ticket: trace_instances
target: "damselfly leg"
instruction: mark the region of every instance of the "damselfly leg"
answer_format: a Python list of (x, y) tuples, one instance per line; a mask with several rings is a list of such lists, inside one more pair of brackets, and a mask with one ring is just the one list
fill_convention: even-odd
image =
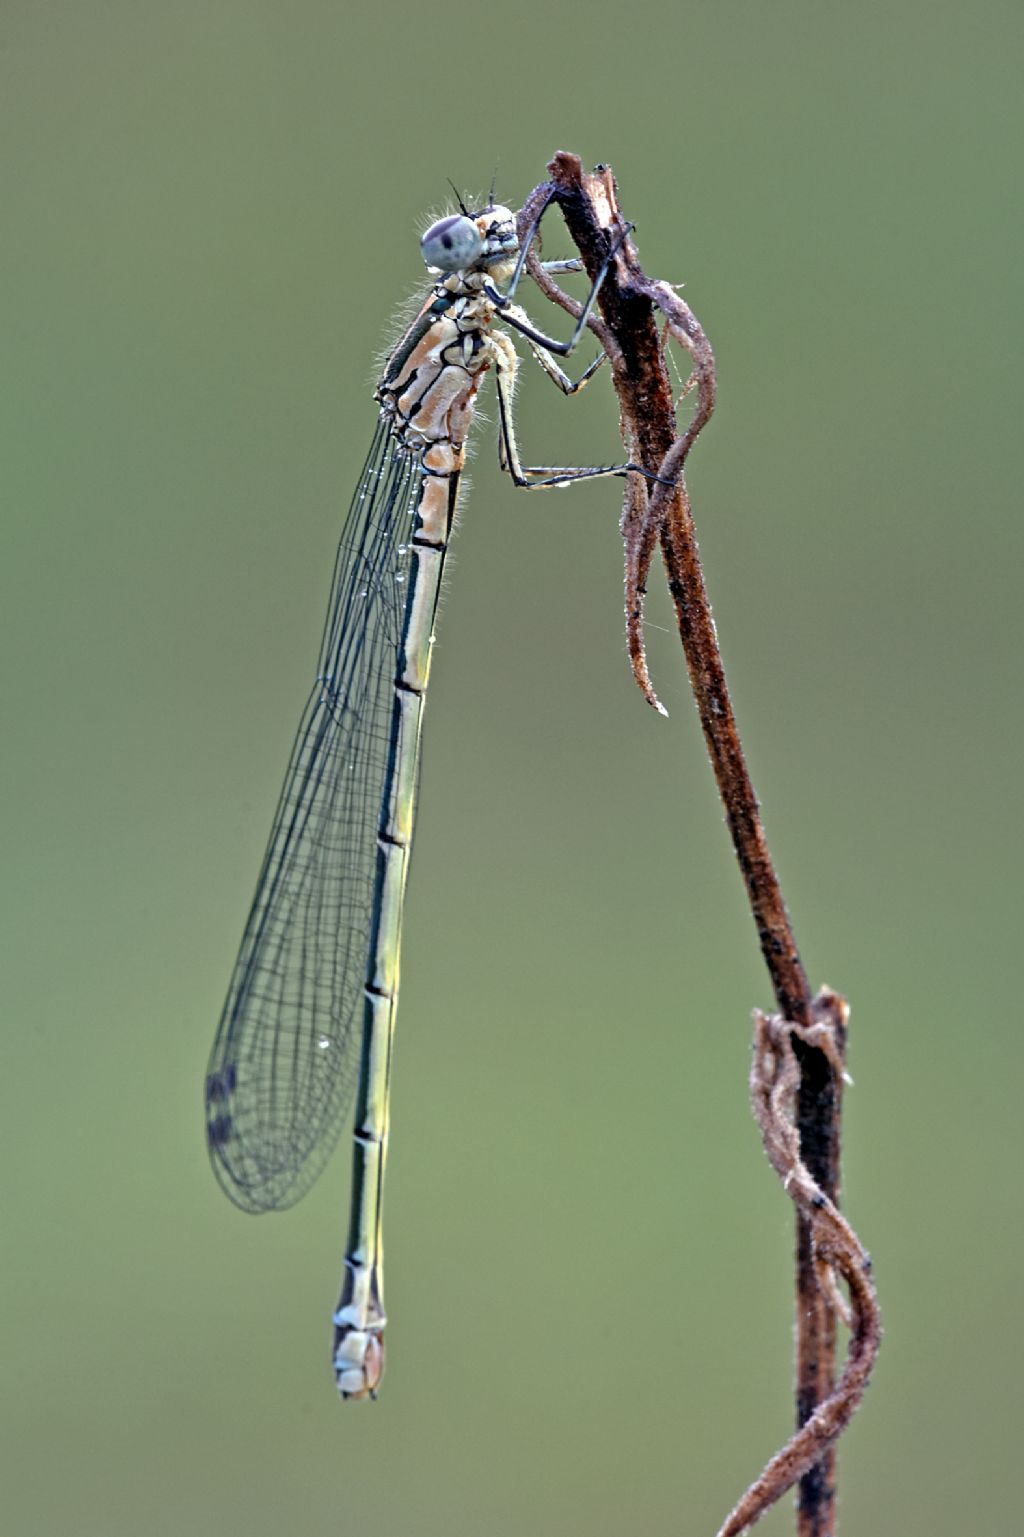
[[(538, 232), (540, 222), (552, 199), (548, 197), (523, 240), (515, 269), (504, 295), (487, 286), (488, 297), (498, 305), (501, 318), (523, 336), (548, 378), (567, 396), (574, 395), (587, 384), (607, 357), (602, 350), (575, 381), (559, 366), (555, 355), (569, 356), (578, 345), (605, 278), (632, 227), (627, 224), (611, 244), (604, 261), (595, 278), (570, 338), (566, 342), (547, 336), (534, 326), (526, 312), (512, 300), (532, 242)], [(517, 442), (512, 405), (519, 360), (512, 343), (495, 333), (501, 354), (496, 360), (496, 383), (499, 405), (499, 465), (520, 489), (545, 489), (565, 486), (573, 481), (637, 473), (649, 480), (655, 478), (640, 466), (631, 462), (604, 466), (580, 466), (522, 465)], [(578, 258), (563, 262), (544, 263), (546, 270), (582, 271)]]

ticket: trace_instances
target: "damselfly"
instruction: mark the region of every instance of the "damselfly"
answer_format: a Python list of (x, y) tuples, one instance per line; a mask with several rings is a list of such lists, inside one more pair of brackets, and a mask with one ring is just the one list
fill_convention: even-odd
[[(413, 818), (420, 735), (438, 596), (479, 383), (493, 366), (500, 405), (500, 462), (519, 487), (550, 487), (600, 475), (625, 475), (635, 466), (523, 467), (510, 410), (518, 356), (498, 317), (522, 335), (550, 378), (568, 395), (592, 376), (603, 354), (573, 383), (554, 359), (575, 347), (617, 246), (612, 247), (568, 343), (539, 332), (513, 300), (537, 224), (519, 246), (514, 214), (491, 197), (488, 207), (442, 217), (422, 235), (422, 256), (435, 282), (418, 315), (391, 352), (375, 395), (379, 410), (376, 433), (341, 535), (315, 682), (305, 707), (209, 1064), (205, 1093), (208, 1146), (216, 1176), (231, 1200), (250, 1213), (281, 1209), (297, 1202), (320, 1173), (338, 1140), (354, 1088), (356, 1092), (351, 1218), (341, 1293), (334, 1316), (333, 1359), (339, 1391), (346, 1399), (374, 1396), (383, 1371), (381, 1203), (389, 1114), (389, 1085), (399, 977), (399, 942)], [(551, 270), (579, 270), (574, 260), (547, 264)]]

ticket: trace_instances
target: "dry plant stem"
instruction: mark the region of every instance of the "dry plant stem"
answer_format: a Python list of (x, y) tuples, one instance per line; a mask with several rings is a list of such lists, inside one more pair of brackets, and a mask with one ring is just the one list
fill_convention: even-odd
[[(668, 284), (651, 281), (641, 269), (633, 242), (626, 238), (598, 295), (600, 312), (587, 322), (608, 354), (630, 459), (658, 478), (651, 491), (641, 475), (630, 475), (623, 516), (627, 643), (636, 679), (648, 700), (658, 709), (644, 654), (642, 616), (646, 579), (655, 547), (660, 544), (702, 727), (780, 1014), (794, 1032), (793, 1051), (799, 1070), (795, 1115), (802, 1166), (827, 1201), (838, 1201), (840, 1085), (828, 1057), (807, 1033), (815, 1023), (811, 995), (765, 837), (759, 806), (746, 766), (725, 677), (701, 566), (683, 469), (689, 452), (715, 406), (713, 351), (693, 313)], [(550, 180), (533, 191), (518, 217), (522, 237), (551, 197), (557, 202), (592, 280), (615, 239), (624, 229), (609, 168), (585, 175), (577, 156), (559, 152), (549, 166)], [(802, 1208), (797, 1217), (797, 1425), (806, 1426), (829, 1399), (834, 1383), (835, 1329), (831, 1291), (819, 1286), (813, 1223)], [(818, 1437), (815, 1465), (800, 1466), (799, 1537), (829, 1537), (834, 1530), (835, 1470), (832, 1436)], [(690, 353), (697, 396), (693, 418), (680, 435), (657, 317), (660, 312), (672, 337)], [(528, 269), (545, 295), (576, 317), (581, 306), (561, 290), (531, 252)]]
[[(794, 1029), (791, 1021), (755, 1012), (755, 1039), (750, 1081), (752, 1107), (768, 1157), (810, 1230), (813, 1258), (819, 1286), (850, 1329), (851, 1339), (845, 1367), (837, 1387), (806, 1419), (799, 1430), (748, 1489), (719, 1531), (718, 1537), (739, 1537), (764, 1511), (821, 1460), (824, 1452), (835, 1443), (863, 1398), (880, 1343), (881, 1325), (869, 1259), (848, 1223), (811, 1175), (802, 1157), (796, 1107), (802, 1072), (795, 1048), (797, 1042), (823, 1054), (837, 1083), (842, 1081), (848, 1011), (843, 1000), (824, 988), (813, 1003), (814, 1024)], [(848, 1286), (849, 1304), (840, 1294), (836, 1279), (838, 1273)]]
[[(641, 596), (653, 550), (660, 542), (700, 719), (780, 1013), (799, 1024), (811, 1024), (811, 994), (779, 888), (737, 730), (700, 563), (695, 532), (682, 470), (693, 443), (713, 411), (715, 387), (712, 350), (690, 309), (667, 284), (649, 280), (640, 267), (632, 241), (627, 238), (598, 295), (602, 315), (589, 323), (609, 357), (630, 457), (669, 485), (656, 483), (649, 499), (642, 476), (630, 476), (624, 522), (627, 551), (627, 595)], [(551, 181), (534, 190), (520, 214), (520, 231), (527, 229), (552, 191), (589, 273), (594, 276), (622, 225), (610, 170), (584, 176), (576, 156), (560, 154), (550, 163)], [(684, 433), (677, 433), (674, 400), (656, 317), (655, 305), (694, 360), (698, 395), (696, 413)], [(545, 294), (573, 315), (580, 308), (530, 256), (529, 271)]]

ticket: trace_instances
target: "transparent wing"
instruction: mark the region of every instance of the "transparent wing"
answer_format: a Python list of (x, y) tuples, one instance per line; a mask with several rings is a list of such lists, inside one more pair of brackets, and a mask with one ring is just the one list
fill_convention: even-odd
[(356, 1082), (376, 864), (376, 842), (391, 734), (394, 672), (405, 607), (407, 553), (421, 472), (416, 458), (398, 445), (382, 419), (343, 527), (315, 682), (302, 716), (249, 917), (212, 1051), (206, 1081), (207, 1138), (214, 1170), (223, 1188), (240, 1207), (255, 1212), (287, 1207), (299, 1199), (318, 1176), (337, 1142)]

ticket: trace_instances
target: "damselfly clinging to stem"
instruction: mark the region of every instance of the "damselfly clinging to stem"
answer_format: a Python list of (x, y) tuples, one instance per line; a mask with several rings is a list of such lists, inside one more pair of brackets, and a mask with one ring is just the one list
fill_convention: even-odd
[[(624, 231), (611, 247), (569, 342), (558, 342), (540, 333), (513, 300), (537, 224), (519, 247), (514, 214), (491, 198), (490, 206), (441, 218), (421, 238), (422, 257), (436, 281), (417, 316), (391, 352), (376, 392), (380, 419), (342, 532), (315, 682), (302, 717), (239, 954), (212, 1050), (205, 1087), (207, 1139), (216, 1176), (232, 1201), (250, 1213), (281, 1209), (299, 1200), (321, 1171), (335, 1146), (356, 1087), (351, 1215), (341, 1292), (334, 1318), (333, 1359), (339, 1390), (346, 1399), (374, 1396), (383, 1368), (381, 1209), (403, 899), (409, 858), (421, 726), (438, 596), (479, 383), (493, 365), (499, 402), (501, 463), (519, 487), (551, 487), (594, 476), (629, 474), (635, 466), (523, 467), (511, 417), (518, 360), (510, 336), (493, 323), (499, 318), (522, 335), (550, 378), (570, 395), (595, 372), (602, 354), (574, 384), (554, 359), (575, 347)], [(549, 264), (552, 270), (579, 270), (576, 259)]]

